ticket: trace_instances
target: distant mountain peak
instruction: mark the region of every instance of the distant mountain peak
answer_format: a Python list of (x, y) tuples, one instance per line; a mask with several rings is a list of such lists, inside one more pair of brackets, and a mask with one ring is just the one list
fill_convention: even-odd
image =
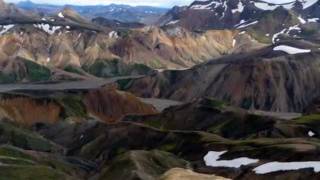
[(320, 11), (319, 0), (294, 0), (284, 3), (274, 3), (269, 0), (195, 0), (185, 9), (173, 8), (164, 16), (159, 20), (158, 24), (162, 26), (181, 26), (193, 30), (219, 29), (230, 28), (231, 29), (244, 22), (249, 24), (253, 22), (258, 21), (268, 12), (277, 11), (277, 9), (281, 9), (284, 11), (293, 11), (297, 17), (308, 18), (320, 18)]
[(73, 21), (78, 22), (86, 23), (89, 21), (87, 20), (80, 15), (79, 13), (69, 6), (65, 6), (62, 10), (63, 11), (58, 12), (58, 17), (61, 18), (67, 18)]
[(0, 0), (0, 8), (3, 9), (1, 8), (6, 7), (6, 3), (2, 0)]

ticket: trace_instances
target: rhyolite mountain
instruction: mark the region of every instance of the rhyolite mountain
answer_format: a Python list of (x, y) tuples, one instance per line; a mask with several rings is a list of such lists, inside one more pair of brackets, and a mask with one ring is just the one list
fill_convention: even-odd
[[(192, 31), (180, 24), (170, 23), (162, 27), (146, 26), (133, 23), (127, 23), (101, 18), (97, 18), (92, 21), (83, 17), (68, 6), (54, 15), (48, 16), (35, 15), (27, 11), (21, 10), (12, 4), (8, 5), (2, 2), (3, 8), (22, 12), (11, 18), (12, 13), (6, 13), (11, 24), (2, 23), (3, 30), (0, 37), (1, 51), (1, 83), (39, 81), (89, 79), (99, 77), (107, 78), (115, 76), (146, 75), (126, 89), (140, 96), (168, 98), (181, 101), (188, 101), (207, 96), (211, 96), (245, 108), (259, 109), (277, 111), (300, 111), (317, 96), (317, 70), (314, 65), (318, 57), (317, 50), (317, 28), (319, 23), (310, 17), (299, 15), (295, 8), (290, 8), (286, 5), (273, 5), (266, 10), (260, 7), (261, 15), (253, 15), (249, 17), (259, 19), (256, 23), (240, 25), (235, 28), (219, 29), (214, 29), (203, 31)], [(207, 1), (196, 1), (188, 7), (174, 8), (176, 14), (186, 11), (199, 12), (208, 11), (213, 12), (218, 11), (220, 4), (207, 8), (202, 8)], [(286, 44), (290, 48), (298, 48), (313, 52), (295, 55), (284, 52), (274, 51), (272, 48)], [(186, 69), (201, 63), (205, 63), (191, 69), (182, 71), (168, 71), (157, 73), (149, 68), (164, 70), (169, 69)], [(311, 67), (313, 71), (308, 71), (308, 76), (300, 74), (301, 70), (291, 66)], [(23, 16), (28, 17), (33, 21), (22, 23), (16, 20)], [(311, 8), (316, 6), (302, 3), (302, 10)], [(265, 74), (265, 77), (255, 76), (256, 71)], [(201, 76), (195, 76), (199, 70)], [(286, 66), (280, 69), (275, 66)], [(211, 5), (217, 1), (210, 1)], [(267, 64), (273, 62), (278, 65)], [(273, 70), (269, 73), (269, 66)]]
[[(182, 28), (163, 29), (158, 27), (146, 27), (139, 23), (128, 23), (101, 18), (97, 18), (92, 21), (82, 16), (70, 7), (66, 7), (55, 14), (51, 15), (43, 15), (32, 12), (19, 9), (13, 4), (6, 4), (2, 2), (3, 10), (3, 19), (0, 23), (2, 29), (0, 39), (2, 45), (1, 52), (1, 59), (3, 62), (3, 69), (7, 69), (3, 76), (21, 80), (25, 75), (23, 65), (15, 65), (19, 62), (13, 59), (27, 60), (53, 70), (57, 69), (63, 71), (72, 69), (72, 73), (90, 69), (95, 72), (101, 69), (105, 72), (110, 71), (109, 67), (100, 66), (116, 59), (121, 63), (128, 64), (142, 64), (156, 69), (177, 68), (187, 68), (200, 63), (222, 55), (232, 53), (233, 49), (233, 39), (236, 32), (229, 30), (214, 30), (203, 33), (192, 32)], [(226, 39), (220, 39), (222, 35)], [(11, 11), (18, 12), (20, 13), (11, 13)], [(86, 75), (84, 72), (79, 75)]]
[(283, 8), (294, 13), (299, 16), (300, 15), (304, 17), (313, 18), (318, 18), (317, 13), (317, 1), (312, 0), (304, 1), (294, 1), (282, 4), (278, 4), (272, 3), (266, 1), (250, 0), (196, 0), (187, 7), (175, 7), (160, 19), (158, 23), (161, 25), (167, 25), (178, 24), (187, 28), (196, 30), (218, 28), (236, 28), (240, 26), (252, 23), (259, 20), (260, 18), (265, 16), (265, 13), (275, 10), (279, 8)]
[(313, 0), (303, 1), (294, 1), (282, 4), (276, 4), (262, 1), (242, 0), (206, 0), (202, 1), (194, 1), (190, 6), (184, 7), (175, 7), (165, 15), (159, 19), (158, 24), (163, 27), (183, 27), (190, 30), (197, 31), (205, 31), (211, 29), (234, 29), (247, 32), (256, 39), (264, 43), (268, 43), (276, 41), (278, 37), (284, 34), (291, 35), (290, 39), (294, 38), (297, 39), (302, 37), (307, 39), (313, 33), (317, 32), (316, 25), (319, 19), (318, 2)]
[[(91, 17), (92, 13), (109, 12), (108, 6), (79, 7), (75, 6), (57, 7), (24, 3), (31, 8), (21, 8), (0, 1), (0, 179), (19, 180), (31, 179), (52, 180), (60, 179), (119, 180), (223, 180), (235, 179), (242, 180), (284, 180), (319, 179), (320, 119), (319, 110), (320, 88), (320, 66), (318, 1), (296, 1), (280, 5), (261, 1), (237, 0), (198, 0), (185, 7), (175, 7), (159, 19), (157, 25), (150, 26), (137, 20), (147, 16), (127, 10), (132, 21), (123, 16), (124, 12), (114, 9), (119, 19), (107, 17), (103, 14)], [(147, 18), (154, 18), (151, 12)]]
[[(178, 71), (174, 70), (169, 70), (138, 79), (128, 83), (124, 88), (137, 95), (142, 97), (165, 98), (181, 101), (191, 101), (198, 98), (205, 97), (211, 97), (226, 101), (234, 105), (249, 109), (258, 109), (285, 112), (293, 111), (300, 112), (316, 98), (320, 96), (319, 85), (319, 70), (318, 66), (320, 58), (318, 47), (310, 44), (305, 44), (301, 42), (292, 43), (273, 45), (249, 52), (225, 56), (203, 64), (199, 65), (187, 70)], [(299, 54), (289, 54), (286, 52), (276, 50), (277, 47), (293, 47), (307, 49), (311, 52)]]

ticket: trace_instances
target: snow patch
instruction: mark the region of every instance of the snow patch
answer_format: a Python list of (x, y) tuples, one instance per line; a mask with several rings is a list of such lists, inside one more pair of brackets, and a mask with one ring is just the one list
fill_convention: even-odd
[(309, 137), (314, 137), (315, 135), (316, 134), (312, 131), (309, 131), (308, 134)]
[(215, 8), (222, 4), (223, 3), (221, 3), (214, 1), (207, 0), (201, 1), (199, 0), (194, 3), (200, 2), (200, 4), (196, 4), (191, 6), (190, 8), (196, 10), (210, 10), (212, 7)]
[(304, 24), (308, 21), (305, 20), (300, 16), (299, 15), (298, 20), (299, 20), (301, 24)]
[(280, 35), (286, 32), (286, 29), (283, 29), (283, 30), (279, 32), (274, 34), (272, 38), (272, 42), (273, 44), (277, 42), (279, 40), (278, 37)]
[(173, 20), (175, 21), (171, 21), (166, 24), (167, 25), (172, 25), (177, 23), (181, 20)]
[(299, 169), (313, 168), (314, 172), (318, 173), (319, 171), (320, 173), (320, 161), (308, 161), (306, 162), (271, 162), (261, 165), (257, 167), (253, 170), (256, 174), (266, 174), (274, 172), (284, 171), (301, 170)]
[(244, 9), (244, 7), (241, 1), (239, 1), (239, 2), (236, 9), (232, 9), (232, 12), (233, 14), (237, 12), (242, 13)]
[(236, 43), (236, 39), (233, 39), (232, 47), (235, 47)]
[(61, 26), (51, 26), (48, 24), (43, 23), (39, 24), (34, 24), (34, 28), (35, 27), (44, 31), (48, 33), (49, 34), (54, 34), (56, 31), (57, 30), (61, 28)]
[(302, 49), (298, 48), (285, 45), (280, 45), (273, 48), (274, 51), (281, 51), (285, 52), (289, 54), (298, 54), (305, 53), (309, 53), (312, 51), (309, 49)]
[(262, 2), (255, 2), (254, 5), (258, 8), (264, 10), (274, 10), (279, 6), (277, 5), (271, 4)]
[(0, 31), (0, 35), (2, 35), (7, 32), (15, 26), (16, 25), (10, 24), (8, 25), (6, 25), (0, 26), (0, 29), (3, 29)]
[[(254, 2), (254, 5), (258, 8), (264, 10), (274, 10), (279, 7), (281, 6), (289, 10), (293, 8), (294, 6), (295, 1), (287, 2), (285, 2), (281, 4), (273, 3), (275, 1), (265, 0), (265, 2), (261, 1), (257, 2)], [(318, 1), (316, 0), (305, 0), (303, 1), (299, 1), (302, 3), (303, 7), (303, 9), (305, 9), (313, 5)]]
[(217, 167), (225, 167), (234, 168), (238, 168), (244, 165), (248, 165), (251, 164), (256, 163), (260, 160), (256, 159), (251, 159), (246, 157), (242, 157), (231, 160), (219, 160), (221, 156), (222, 155), (226, 153), (228, 151), (223, 151), (219, 152), (215, 151), (209, 151), (205, 157), (204, 158), (204, 159), (206, 166)]
[(118, 33), (115, 31), (111, 31), (108, 36), (110, 37), (108, 38), (118, 38)]
[(236, 28), (239, 29), (244, 28), (258, 23), (258, 21), (253, 21), (255, 22), (247, 23), (246, 22), (241, 24)]
[(311, 18), (307, 19), (307, 22), (318, 22), (319, 20), (319, 18)]
[(57, 15), (61, 18), (64, 18), (64, 16), (62, 12), (61, 12)]
[(288, 33), (293, 30), (301, 31), (301, 27), (300, 29), (299, 25), (297, 25), (289, 27), (288, 32), (286, 33)]

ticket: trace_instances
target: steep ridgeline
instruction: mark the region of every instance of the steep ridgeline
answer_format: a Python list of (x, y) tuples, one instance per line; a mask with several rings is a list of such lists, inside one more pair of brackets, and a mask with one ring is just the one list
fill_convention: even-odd
[(276, 45), (245, 53), (223, 57), (205, 64), (200, 65), (188, 70), (178, 71), (166, 71), (155, 75), (132, 81), (123, 87), (139, 96), (146, 97), (160, 97), (183, 101), (189, 101), (203, 97), (212, 97), (229, 102), (234, 105), (250, 109), (255, 109), (288, 112), (291, 111), (301, 112), (312, 100), (320, 95), (319, 87), (320, 79), (320, 73), (319, 69), (320, 57), (319, 51), (317, 47), (301, 42), (295, 43)]
[(3, 25), (0, 37), (0, 48), (1, 60), (15, 59), (17, 57), (23, 58), (49, 67), (54, 67), (63, 68), (69, 65), (79, 67), (86, 65), (91, 65), (100, 60), (108, 60), (119, 59), (126, 63), (135, 63), (144, 64), (154, 68), (186, 68), (205, 61), (233, 52), (233, 40), (237, 34), (233, 31), (227, 30), (214, 30), (203, 33), (193, 33), (180, 28), (170, 30), (164, 30), (157, 28), (147, 28), (132, 30), (128, 33), (115, 31), (105, 32), (100, 32), (79, 28), (73, 29), (70, 25), (62, 26), (53, 26), (48, 24), (41, 23), (37, 24), (19, 24)]
[(211, 29), (237, 29), (241, 31), (249, 31), (254, 38), (262, 42), (267, 43), (274, 42), (281, 35), (291, 34), (291, 38), (305, 38), (318, 31), (316, 26), (320, 17), (318, 1), (314, 0), (300, 1), (299, 0), (281, 4), (276, 4), (265, 1), (253, 0), (197, 0), (187, 7), (175, 7), (171, 10), (158, 21), (159, 26), (170, 27), (181, 26), (187, 29), (201, 31)]
[(252, 0), (195, 0), (190, 6), (181, 8), (175, 7), (159, 20), (159, 24), (162, 25), (178, 24), (190, 29), (223, 28), (233, 28), (238, 26), (241, 24), (249, 23), (259, 19), (264, 16), (266, 12), (274, 10), (281, 7), (298, 15), (307, 14), (311, 14), (309, 12), (316, 10), (316, 0), (300, 1), (299, 0), (290, 2), (289, 3), (279, 4), (270, 3), (266, 1)]
[[(264, 46), (251, 38), (249, 34), (239, 37), (239, 30), (210, 30), (206, 32), (195, 32), (189, 31), (181, 27), (172, 27), (162, 28), (145, 26), (139, 23), (126, 23), (98, 18), (91, 21), (81, 16), (73, 10), (67, 7), (53, 15), (48, 16), (36, 14), (20, 9), (11, 4), (6, 4), (2, 2), (0, 14), (0, 53), (1, 67), (6, 77), (13, 68), (17, 74), (23, 74), (25, 68), (17, 59), (27, 60), (50, 69), (58, 69), (63, 70), (72, 68), (72, 74), (75, 67), (78, 75), (88, 75), (83, 72), (78, 72), (89, 69), (95, 72), (101, 69), (99, 65), (111, 60), (117, 59), (127, 64), (143, 64), (156, 69), (177, 68), (188, 68), (197, 64), (235, 52), (245, 49), (246, 51)], [(237, 39), (237, 46), (235, 46), (235, 39)], [(105, 73), (109, 70), (103, 70)]]

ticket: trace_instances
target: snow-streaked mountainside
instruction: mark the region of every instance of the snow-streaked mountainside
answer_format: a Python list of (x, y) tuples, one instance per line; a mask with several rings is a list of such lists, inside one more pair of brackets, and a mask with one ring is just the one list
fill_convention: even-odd
[(234, 13), (238, 12), (240, 13), (244, 10), (245, 6), (252, 5), (262, 10), (273, 10), (281, 6), (287, 9), (292, 9), (297, 8), (306, 9), (317, 3), (317, 0), (305, 0), (301, 1), (297, 0), (294, 0), (290, 2), (282, 3), (276, 4), (278, 3), (269, 2), (266, 0), (265, 1), (261, 0), (250, 0), (238, 1), (212, 0), (196, 0), (188, 7), (191, 9), (200, 10), (207, 9), (205, 10), (217, 11), (217, 9), (224, 9), (226, 12), (229, 8)]
[(287, 11), (292, 12), (301, 19), (306, 18), (315, 21), (320, 17), (317, 8), (319, 8), (317, 0), (312, 0), (302, 1), (298, 0), (280, 4), (271, 3), (266, 1), (254, 0), (195, 0), (192, 4), (185, 8), (181, 9), (177, 12), (177, 8), (175, 8), (170, 11), (163, 17), (159, 20), (158, 24), (163, 25), (180, 25), (192, 30), (223, 28), (232, 28), (243, 25), (254, 23), (266, 15), (266, 13), (282, 8)]

